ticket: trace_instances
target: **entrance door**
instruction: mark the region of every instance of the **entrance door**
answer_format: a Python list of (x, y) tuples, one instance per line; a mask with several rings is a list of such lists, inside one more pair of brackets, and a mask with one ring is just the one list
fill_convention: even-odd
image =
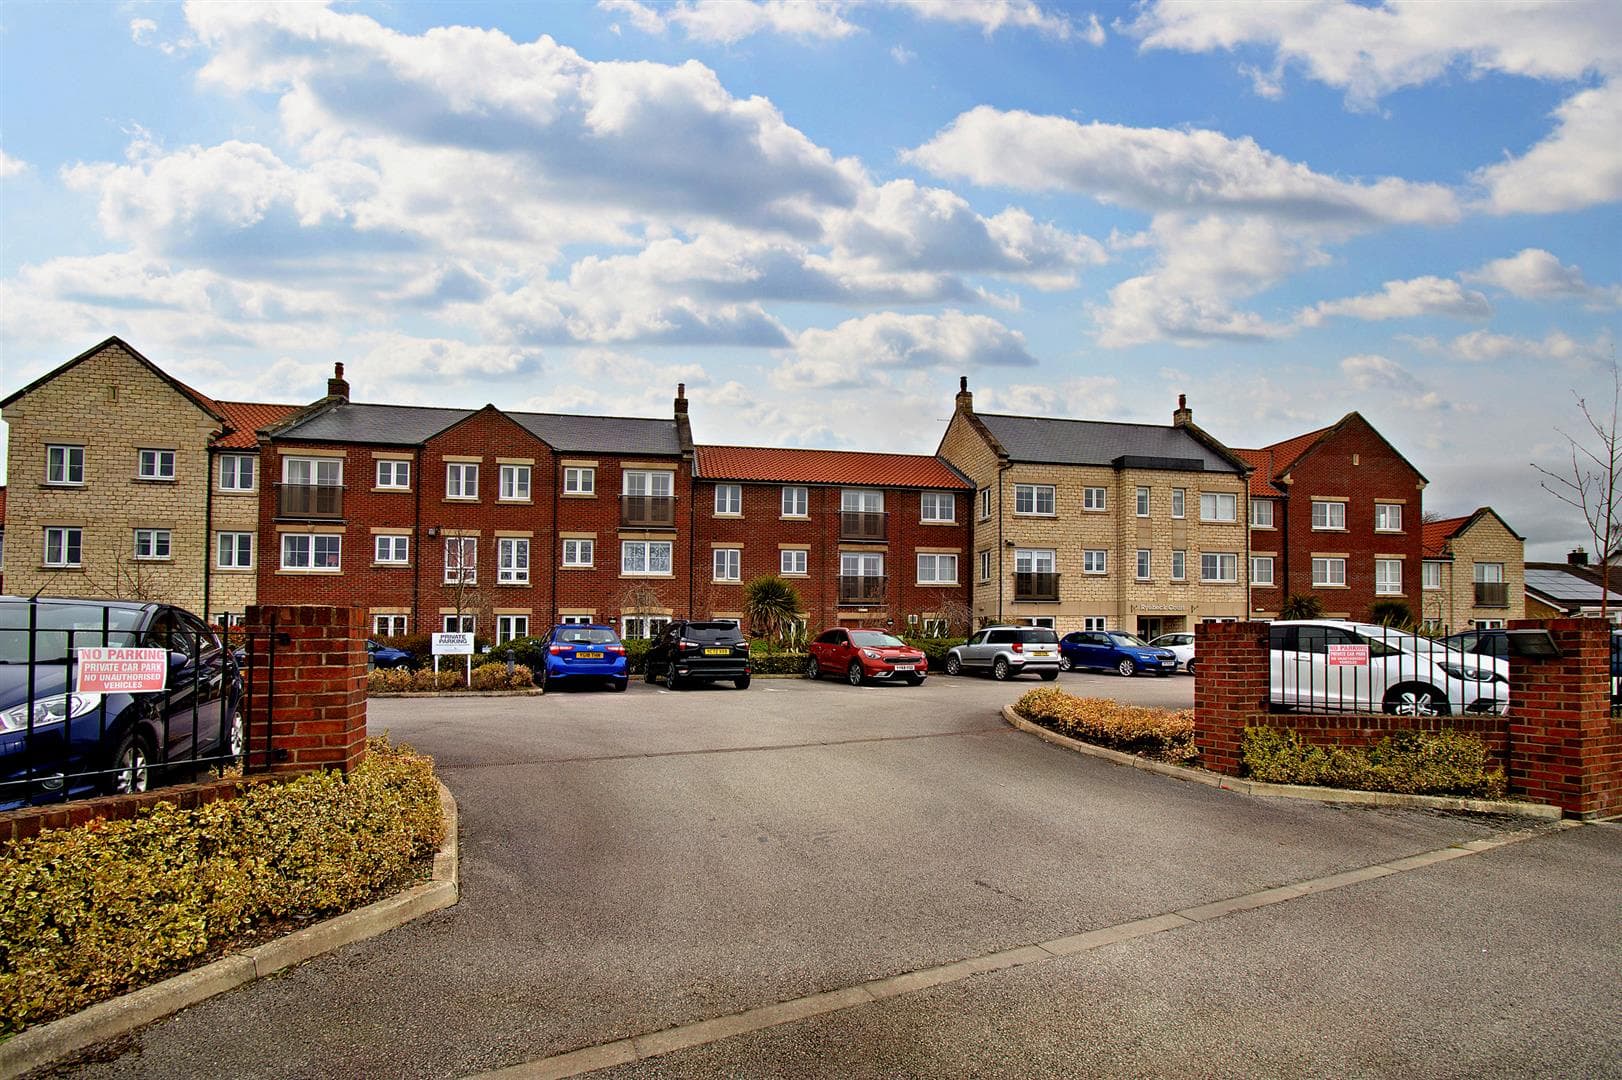
[(1145, 641), (1151, 641), (1166, 631), (1165, 624), (1166, 620), (1161, 617), (1151, 617), (1139, 616), (1137, 620), (1137, 635)]

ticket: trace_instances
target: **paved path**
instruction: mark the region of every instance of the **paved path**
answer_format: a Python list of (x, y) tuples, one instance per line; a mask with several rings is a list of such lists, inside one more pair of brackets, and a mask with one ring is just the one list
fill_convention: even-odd
[[(553, 694), (545, 698), (374, 702), (372, 723), (435, 754), (463, 813), (463, 903), (412, 925), (186, 1011), (73, 1070), (78, 1076), (460, 1076), (1444, 848), (1525, 826), (1456, 816), (1253, 799), (1116, 767), (1058, 749), (1004, 726), (996, 708), (1036, 684), (934, 679), (918, 690), (761, 679), (751, 690)], [(1062, 958), (1033, 963), (623, 1066), (620, 1075), (754, 1076), (1131, 1075), (1599, 1075), (1618, 1069), (1617, 881), (1622, 880), (1622, 830), (1591, 826)], [(1187, 694), (1188, 681), (1065, 676), (1067, 689)]]

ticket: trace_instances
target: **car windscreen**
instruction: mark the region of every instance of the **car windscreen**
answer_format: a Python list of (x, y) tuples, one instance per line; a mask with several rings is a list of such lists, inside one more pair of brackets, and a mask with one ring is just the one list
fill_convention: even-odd
[(1147, 643), (1133, 634), (1126, 632), (1110, 632), (1109, 637), (1118, 645), (1140, 648), (1148, 648)]
[(704, 622), (687, 624), (682, 633), (682, 638), (702, 643), (714, 643), (731, 644), (742, 640), (742, 635), (737, 626), (729, 623)]
[(905, 643), (896, 637), (878, 632), (851, 632), (851, 640), (856, 647), (883, 648), (904, 647)]
[(555, 640), (560, 643), (579, 644), (618, 644), (618, 636), (611, 629), (570, 626), (559, 630), (555, 635)]
[(1016, 640), (1024, 644), (1057, 644), (1057, 636), (1053, 630), (1042, 628), (1018, 629)]
[(36, 610), (33, 655), (35, 662), (60, 662), (66, 658), (70, 644), (74, 648), (98, 646), (129, 647), (137, 644), (135, 631), (142, 618), (142, 611), (89, 604), (31, 604), (24, 602), (0, 603), (0, 662), (27, 664), (30, 658), (30, 607)]

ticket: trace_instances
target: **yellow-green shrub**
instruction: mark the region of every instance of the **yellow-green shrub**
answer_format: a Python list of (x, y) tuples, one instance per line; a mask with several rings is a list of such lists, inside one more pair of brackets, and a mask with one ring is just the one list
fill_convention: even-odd
[(1313, 785), (1388, 792), (1496, 798), (1503, 796), (1506, 784), (1503, 770), (1490, 767), (1486, 746), (1478, 737), (1450, 730), (1435, 732), (1407, 731), (1393, 734), (1368, 747), (1316, 746), (1303, 739), (1295, 731), (1265, 727), (1247, 727), (1241, 739), (1241, 762), (1248, 776), (1264, 782)]
[(368, 693), (393, 693), (411, 691), (414, 687), (414, 673), (403, 668), (387, 669), (378, 668), (371, 671), (368, 677)]
[(254, 925), (343, 911), (369, 898), (440, 841), (445, 827), (430, 758), (373, 738), (366, 759), (350, 774), (319, 772), (282, 784), (255, 785), (239, 797), (187, 811), (165, 802), (137, 818), (48, 831), (0, 850), (0, 1035), (6, 1035), (189, 968)]
[(443, 668), (437, 673), (430, 668), (425, 668), (414, 673), (412, 679), (412, 689), (416, 691), (441, 691), (457, 689), (465, 686), (463, 669), (458, 665), (456, 666)]
[(471, 674), (471, 690), (494, 690), (523, 688), (533, 686), (533, 676), (530, 668), (522, 664), (515, 665), (510, 677), (505, 662), (493, 662), (480, 665), (474, 668)]
[(1171, 762), (1193, 761), (1199, 754), (1193, 743), (1194, 718), (1192, 709), (1170, 710), (1119, 703), (1108, 699), (1080, 698), (1055, 688), (1041, 688), (1024, 693), (1014, 704), (1015, 711), (1028, 720), (1080, 740), (1134, 753), (1143, 753)]

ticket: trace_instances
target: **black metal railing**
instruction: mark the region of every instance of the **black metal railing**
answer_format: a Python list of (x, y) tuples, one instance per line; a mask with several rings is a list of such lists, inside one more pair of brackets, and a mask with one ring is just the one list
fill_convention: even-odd
[(1508, 593), (1507, 582), (1474, 582), (1474, 601), (1476, 607), (1497, 608), (1508, 608)]
[[(193, 780), (202, 769), (249, 765), (243, 662), (229, 643), (182, 626), (160, 633), (141, 627), (121, 610), (91, 600), (71, 604), (17, 599), (0, 604), (0, 658), (22, 675), (0, 714), (0, 809), (55, 803), (75, 798), (143, 791), (160, 784)], [(164, 673), (164, 690), (118, 690), (116, 682), (128, 677), (124, 665), (154, 665)], [(259, 663), (274, 672), (275, 639), (259, 643)], [(273, 760), (268, 723), (258, 762)], [(82, 656), (85, 649), (121, 650), (96, 659)], [(254, 664), (254, 642), (242, 652), (248, 666)], [(101, 682), (93, 682), (92, 661), (100, 668)]]
[(883, 512), (861, 511), (840, 511), (840, 536), (842, 540), (876, 542), (885, 541), (887, 537), (887, 514)]
[(1274, 624), (1270, 631), (1270, 704), (1273, 711), (1383, 713), (1422, 716), (1504, 713), (1510, 703), (1507, 659), (1465, 649), (1456, 644), (1393, 629), (1366, 632), (1330, 625)]
[(620, 498), (620, 525), (627, 527), (674, 528), (676, 498), (669, 496), (624, 494)]
[(881, 604), (885, 601), (887, 578), (880, 576), (841, 575), (839, 579), (839, 604), (844, 605), (852, 605), (867, 606)]
[(1015, 572), (1015, 601), (1059, 601), (1059, 574), (1050, 572)]
[(343, 485), (299, 484), (278, 483), (277, 488), (277, 516), (283, 518), (338, 519), (344, 516), (344, 489)]

